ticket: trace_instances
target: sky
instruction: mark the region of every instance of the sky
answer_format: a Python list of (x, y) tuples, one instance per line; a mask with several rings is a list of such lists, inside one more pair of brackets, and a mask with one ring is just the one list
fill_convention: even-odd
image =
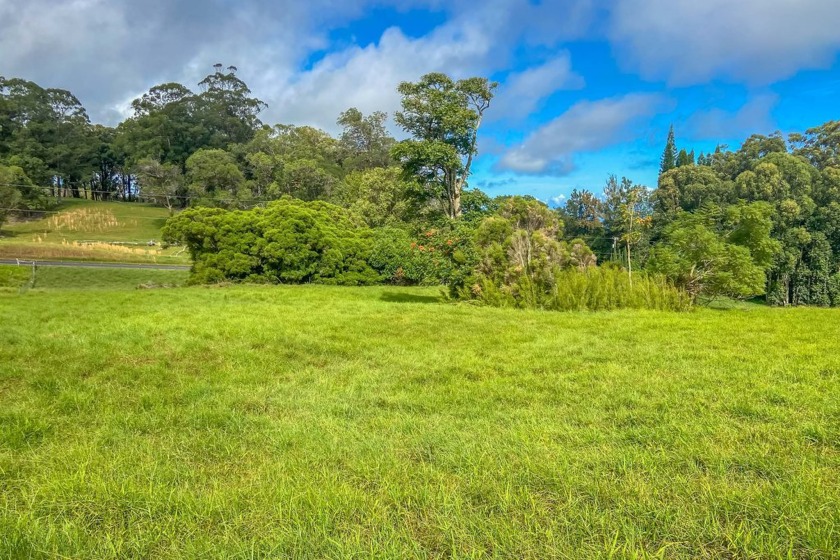
[(575, 188), (600, 191), (609, 174), (628, 177), (641, 184), (655, 187), (659, 162), (669, 126), (674, 124), (678, 147), (710, 152), (719, 143), (735, 148), (751, 133), (798, 132), (840, 117), (840, 0), (231, 0), (0, 0), (0, 76), (29, 78), (42, 86), (69, 89), (82, 101), (94, 122), (114, 125), (129, 115), (130, 102), (154, 85), (175, 80), (193, 88), (218, 63), (237, 66), (239, 75), (269, 107), (260, 117), (265, 122), (316, 126), (335, 134), (338, 114), (349, 107), (392, 114), (400, 108), (396, 85), (436, 70), (457, 78), (486, 76), (500, 83), (479, 134), (479, 154), (470, 183), (490, 194), (528, 194), (557, 205)]

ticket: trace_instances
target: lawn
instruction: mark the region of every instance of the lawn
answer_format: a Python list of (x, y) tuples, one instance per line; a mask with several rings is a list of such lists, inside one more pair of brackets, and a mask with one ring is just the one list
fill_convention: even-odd
[(68, 199), (62, 202), (60, 207), (38, 219), (4, 224), (0, 237), (0, 258), (24, 258), (133, 262), (188, 263), (189, 255), (177, 247), (164, 249), (159, 246), (148, 246), (149, 241), (160, 242), (162, 228), (168, 216), (166, 209), (146, 204), (118, 202), (104, 202)]
[(115, 287), (98, 291), (40, 289), (0, 291), (0, 536), (0, 558), (325, 558), (364, 557), (633, 558), (836, 558), (840, 549), (840, 314), (834, 310), (751, 308), (689, 312), (554, 313), (484, 308), (441, 302), (436, 289), (297, 287), (245, 287), (139, 290)]

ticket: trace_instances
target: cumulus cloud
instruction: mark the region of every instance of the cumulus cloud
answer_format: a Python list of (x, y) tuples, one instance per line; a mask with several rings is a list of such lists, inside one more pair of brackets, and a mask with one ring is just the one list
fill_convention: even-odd
[(763, 94), (755, 97), (748, 101), (736, 111), (732, 112), (716, 109), (694, 114), (690, 119), (687, 126), (690, 136), (696, 139), (714, 139), (739, 137), (754, 132), (772, 132), (775, 126), (771, 115), (771, 111), (779, 100), (775, 94)]
[[(572, 0), (567, 7), (555, 2), (536, 4), (528, 0), (488, 0), (479, 5), (465, 0), (310, 0), (304, 3), (293, 0), (177, 0), (0, 0), (0, 74), (34, 80), (42, 85), (69, 89), (78, 95), (95, 120), (113, 123), (121, 119), (129, 101), (159, 82), (178, 81), (192, 87), (210, 71), (213, 63), (235, 64), (256, 95), (269, 103), (268, 121), (301, 122), (331, 126), (340, 111), (354, 104), (365, 110), (394, 109), (395, 88), (400, 80), (417, 79), (424, 71), (439, 70), (452, 74), (483, 73), (506, 69), (514, 45), (524, 40), (550, 50), (561, 40), (579, 36), (589, 28), (591, 0)], [(419, 8), (446, 12), (446, 23), (420, 37), (408, 37), (398, 29), (389, 29), (372, 45), (351, 45), (338, 51), (329, 41), (329, 31), (363, 19), (373, 6), (401, 9)], [(307, 62), (316, 51), (328, 53), (311, 69)], [(325, 88), (338, 88), (331, 95)]]
[(640, 119), (651, 116), (667, 102), (662, 96), (655, 94), (630, 94), (626, 96), (595, 101), (582, 101), (572, 106), (569, 110), (532, 133), (519, 145), (506, 152), (497, 164), (497, 168), (525, 174), (552, 175), (566, 175), (575, 169), (574, 156), (579, 153), (597, 150), (625, 140), (633, 134), (629, 127)]
[(340, 112), (353, 106), (364, 112), (383, 110), (391, 112), (399, 107), (399, 95), (395, 88), (401, 81), (415, 80), (422, 74), (433, 71), (446, 71), (458, 78), (477, 71), (491, 48), (491, 38), (479, 28), (471, 26), (445, 25), (428, 35), (420, 38), (409, 38), (396, 28), (387, 29), (378, 43), (363, 48), (356, 46), (326, 56), (311, 69), (298, 75), (288, 84), (282, 84), (282, 90), (275, 92), (269, 91), (269, 96), (277, 99), (277, 117), (284, 122), (304, 123), (330, 130), (335, 129), (335, 120)]
[(560, 90), (581, 89), (584, 85), (584, 79), (573, 71), (569, 52), (564, 51), (559, 53), (552, 59), (539, 66), (532, 67), (520, 72), (515, 72), (508, 75), (498, 92), (492, 111), (488, 113), (492, 120), (505, 119), (514, 119), (526, 117), (539, 108), (540, 103), (548, 96)]
[(188, 0), (0, 0), (0, 74), (27, 78), (45, 86), (71, 89), (89, 109), (94, 119), (112, 123), (120, 117), (118, 109), (126, 100), (160, 82), (178, 80), (192, 87), (218, 62), (239, 66), (244, 79), (250, 84), (290, 79), (300, 59), (313, 50), (326, 47), (325, 33), (317, 31), (334, 22), (357, 16), (365, 8), (362, 1), (336, 3), (330, 0), (314, 0), (304, 3), (288, 0), (247, 0), (239, 2)]
[(657, 0), (617, 0), (611, 9), (607, 33), (617, 55), (626, 67), (640, 72), (647, 78), (663, 78), (673, 85), (695, 84), (717, 77), (758, 84), (767, 83), (791, 76), (800, 69), (826, 67), (832, 63), (840, 46), (840, 2), (835, 0)]

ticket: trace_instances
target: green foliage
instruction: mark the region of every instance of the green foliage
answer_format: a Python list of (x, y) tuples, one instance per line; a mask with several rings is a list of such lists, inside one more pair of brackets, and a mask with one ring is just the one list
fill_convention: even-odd
[(355, 285), (376, 283), (381, 277), (367, 263), (370, 250), (371, 231), (355, 222), (352, 216), (343, 209), (324, 202), (306, 202), (285, 197), (261, 209), (230, 211), (217, 208), (191, 208), (170, 219), (163, 230), (164, 239), (171, 243), (183, 243), (188, 247), (194, 262), (191, 281), (195, 283), (210, 283), (224, 281), (240, 281), (286, 283), (318, 283)]
[(377, 111), (368, 116), (364, 116), (357, 108), (351, 108), (340, 114), (337, 123), (344, 128), (339, 138), (342, 166), (346, 171), (355, 171), (389, 167), (393, 164), (390, 151), (396, 141), (388, 134), (385, 125), (387, 114), (381, 111)]
[(691, 301), (688, 295), (675, 287), (662, 278), (641, 273), (633, 276), (632, 283), (626, 272), (613, 266), (589, 267), (584, 270), (555, 268), (551, 273), (551, 284), (541, 284), (527, 276), (519, 276), (514, 284), (501, 286), (482, 278), (472, 288), (474, 297), (487, 304), (502, 307), (537, 308), (556, 311), (608, 311), (620, 309), (652, 309), (670, 311), (684, 311), (690, 309)]
[(2, 226), (11, 210), (17, 208), (22, 198), (18, 182), (24, 180), (25, 175), (22, 169), (18, 167), (9, 167), (0, 165), (0, 226)]
[(200, 149), (191, 155), (186, 162), (186, 176), (188, 192), (193, 199), (193, 204), (234, 207), (238, 206), (237, 199), (247, 194), (242, 191), (245, 181), (244, 177), (231, 154), (223, 150), (217, 149)]
[(248, 183), (252, 197), (262, 200), (272, 200), (286, 194), (304, 200), (330, 199), (334, 196), (344, 172), (340, 164), (341, 149), (337, 141), (321, 130), (306, 126), (278, 125), (272, 128), (264, 128), (257, 132), (253, 140), (237, 149), (249, 179)]
[(172, 216), (176, 207), (180, 205), (180, 197), (186, 194), (184, 190), (184, 178), (179, 167), (172, 164), (159, 162), (151, 159), (143, 159), (136, 164), (135, 169), (138, 184), (145, 199), (147, 197), (155, 203), (166, 208)]
[(476, 150), (477, 133), (484, 113), (489, 107), (497, 84), (482, 78), (472, 78), (456, 81), (441, 73), (431, 73), (424, 76), (417, 83), (402, 82), (397, 90), (402, 96), (402, 110), (395, 115), (395, 120), (412, 138), (396, 145), (392, 151), (393, 157), (400, 162), (406, 175), (417, 179), (424, 188), (423, 194), (426, 201), (436, 201), (448, 218), (459, 218), (462, 214), (461, 197), (468, 180)]
[(754, 203), (728, 208), (724, 213), (718, 208), (709, 206), (698, 212), (679, 214), (664, 230), (662, 243), (654, 247), (648, 266), (649, 270), (662, 274), (688, 293), (693, 300), (722, 296), (745, 298), (763, 294), (765, 289), (765, 274), (779, 248), (779, 244), (770, 238), (772, 208), (764, 203)]
[(385, 282), (400, 285), (437, 284), (439, 279), (434, 266), (434, 253), (419, 248), (418, 244), (410, 233), (403, 229), (392, 227), (383, 227), (374, 230), (371, 245), (370, 255), (368, 261), (372, 268), (380, 273)]
[(635, 283), (623, 272), (614, 268), (595, 267), (596, 257), (582, 239), (559, 240), (562, 229), (557, 214), (538, 201), (525, 197), (509, 197), (502, 202), (498, 214), (484, 219), (475, 233), (476, 261), (473, 274), (451, 287), (452, 294), (463, 299), (475, 299), (491, 305), (556, 310), (597, 310), (630, 307), (665, 309), (682, 309), (688, 306), (688, 298), (661, 279), (642, 275)]
[(400, 169), (396, 167), (387, 168), (373, 168), (360, 171), (355, 171), (347, 175), (342, 183), (337, 186), (333, 198), (340, 204), (361, 217), (371, 227), (380, 227), (405, 221), (408, 217), (409, 211), (409, 193), (410, 185), (404, 181)]

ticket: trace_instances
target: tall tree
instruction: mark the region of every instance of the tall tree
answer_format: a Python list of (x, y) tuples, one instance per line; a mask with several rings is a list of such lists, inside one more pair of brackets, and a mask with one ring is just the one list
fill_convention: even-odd
[(461, 217), (461, 196), (470, 176), (472, 163), (476, 154), (477, 135), (484, 113), (489, 108), (497, 83), (478, 77), (455, 81), (443, 74), (431, 73), (424, 76), (416, 83), (402, 82), (397, 90), (402, 96), (402, 110), (396, 114), (395, 121), (413, 138), (399, 143), (394, 147), (392, 154), (402, 165), (405, 173), (416, 178), (425, 187), (428, 198), (441, 202), (445, 213), (451, 220)]
[(665, 147), (660, 164), (660, 174), (664, 173), (676, 167), (677, 165), (677, 150), (673, 125), (670, 125)]
[(396, 141), (388, 133), (385, 127), (386, 113), (377, 111), (365, 117), (357, 108), (351, 108), (341, 114), (337, 122), (343, 129), (339, 139), (342, 156), (342, 166), (348, 171), (372, 169), (378, 167), (388, 167), (392, 162), (390, 151)]

